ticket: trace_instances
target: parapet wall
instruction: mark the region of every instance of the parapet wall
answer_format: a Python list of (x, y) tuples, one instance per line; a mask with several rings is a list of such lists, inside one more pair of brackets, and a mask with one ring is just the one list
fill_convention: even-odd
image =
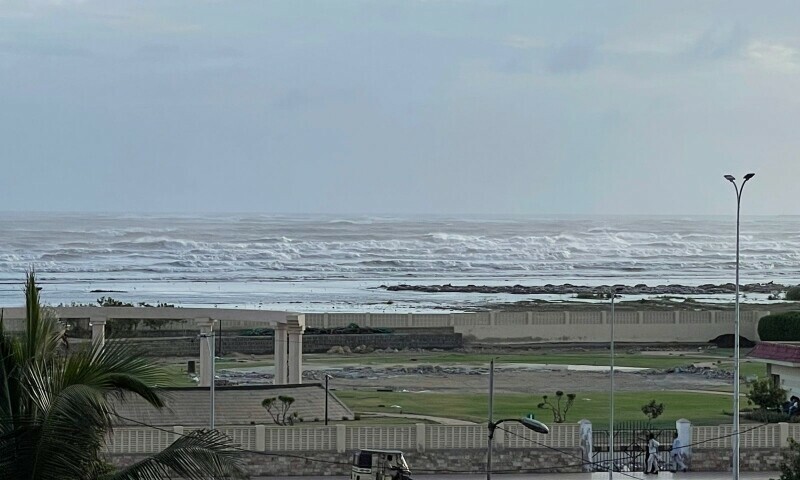
[[(413, 471), (420, 474), (435, 473), (481, 472), (485, 470), (487, 430), (485, 425), (396, 425), (352, 426), (340, 424), (329, 426), (266, 427), (262, 425), (227, 427), (220, 428), (244, 449), (254, 453), (247, 454), (246, 462), (251, 476), (302, 475), (345, 475), (348, 471), (352, 453), (361, 448), (398, 449), (403, 451)], [(591, 468), (591, 464), (583, 461), (579, 426), (575, 424), (554, 424), (549, 435), (532, 433), (519, 425), (509, 423), (495, 432), (493, 472), (512, 471), (516, 473), (576, 472)], [(770, 424), (742, 432), (741, 467), (742, 471), (776, 471), (789, 452), (789, 438), (800, 438), (800, 424)], [(164, 448), (181, 434), (189, 432), (182, 427), (156, 429), (144, 427), (117, 427), (109, 440), (107, 454), (116, 465), (127, 465)], [(694, 471), (729, 471), (731, 466), (731, 425), (692, 427), (692, 446), (690, 469)]]
[[(608, 342), (612, 315), (606, 310), (577, 310), (573, 311), (529, 311), (525, 312), (497, 311), (462, 313), (407, 314), (403, 313), (310, 313), (304, 315), (305, 325), (309, 327), (344, 327), (353, 323), (366, 327), (383, 327), (391, 329), (411, 329), (452, 328), (454, 332), (479, 340), (510, 339), (547, 343), (554, 342)], [(82, 325), (85, 330), (93, 318), (107, 320), (107, 326), (113, 334), (115, 323), (125, 322), (137, 332), (152, 331), (182, 331), (192, 337), (197, 331), (198, 319), (215, 320), (224, 333), (248, 329), (271, 327), (277, 320), (286, 321), (287, 313), (255, 310), (217, 309), (83, 307), (79, 308), (55, 308), (56, 312), (63, 319)], [(641, 311), (617, 310), (612, 320), (617, 327), (614, 338), (620, 342), (678, 343), (704, 342), (723, 334), (730, 334), (734, 329), (734, 311), (699, 311), (689, 310), (659, 311), (645, 310)], [(770, 312), (764, 311), (742, 311), (740, 333), (751, 340), (759, 340), (757, 332), (758, 320)], [(24, 309), (6, 309), (6, 329), (18, 331), (24, 328)], [(123, 333), (126, 329), (116, 328)]]
[[(505, 339), (527, 340), (533, 342), (604, 342), (609, 340), (609, 328), (612, 318), (610, 311), (541, 311), (513, 312), (497, 311), (468, 313), (420, 314), (321, 313), (305, 315), (307, 326), (324, 328), (344, 326), (354, 323), (363, 326), (394, 328), (398, 327), (411, 328), (453, 327), (455, 332), (480, 340)], [(613, 316), (615, 327), (615, 340), (621, 342), (654, 342), (677, 343), (705, 342), (718, 336), (734, 332), (734, 311), (618, 311)], [(740, 314), (740, 330), (742, 335), (752, 340), (758, 340), (757, 328), (759, 319), (770, 313), (766, 311), (745, 311)]]
[[(447, 334), (422, 334), (418, 335), (396, 334), (334, 335), (303, 335), (303, 353), (324, 353), (334, 346), (346, 346), (352, 349), (362, 345), (367, 345), (377, 349), (393, 348), (397, 349), (414, 348), (431, 349), (436, 348), (444, 350), (459, 348), (463, 345), (461, 334), (451, 333)], [(182, 338), (140, 338), (133, 340), (143, 353), (149, 356), (164, 357), (197, 357), (199, 349), (199, 339), (195, 337), (186, 337)], [(223, 334), (220, 340), (222, 354), (236, 353), (258, 355), (274, 354), (273, 336), (227, 336)]]

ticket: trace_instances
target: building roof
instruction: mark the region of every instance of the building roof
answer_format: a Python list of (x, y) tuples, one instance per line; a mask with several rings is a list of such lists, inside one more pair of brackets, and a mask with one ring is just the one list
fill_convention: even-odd
[(759, 342), (756, 346), (746, 357), (754, 359), (800, 365), (800, 345), (796, 344), (788, 343)]

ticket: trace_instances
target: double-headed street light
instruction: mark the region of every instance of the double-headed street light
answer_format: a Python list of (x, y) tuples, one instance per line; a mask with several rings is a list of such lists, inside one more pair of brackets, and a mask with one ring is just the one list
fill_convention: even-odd
[(754, 177), (755, 173), (748, 173), (744, 177), (740, 188), (737, 184), (734, 176), (725, 174), (724, 178), (732, 183), (735, 189), (737, 201), (736, 220), (736, 262), (735, 305), (735, 320), (734, 371), (733, 418), (734, 422), (733, 431), (733, 460), (732, 471), (734, 480), (739, 480), (740, 447), (739, 424), (740, 378), (740, 315), (739, 294), (740, 284), (739, 277), (740, 227), (740, 212), (741, 198), (744, 186), (750, 179)]
[(541, 434), (549, 434), (549, 427), (545, 424), (531, 418), (524, 417), (520, 418), (508, 418), (495, 421), (493, 419), (494, 372), (494, 358), (490, 361), (489, 382), (489, 395), (488, 436), (486, 474), (487, 480), (491, 480), (492, 466), (492, 456), (494, 432), (501, 423), (506, 422), (516, 422), (521, 424), (527, 428)]

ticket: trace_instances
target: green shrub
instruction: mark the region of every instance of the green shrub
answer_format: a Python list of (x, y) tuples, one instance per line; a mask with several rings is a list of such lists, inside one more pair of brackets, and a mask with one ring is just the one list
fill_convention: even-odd
[(800, 285), (792, 287), (790, 287), (786, 292), (785, 296), (785, 300), (792, 301), (800, 301)]
[(782, 412), (759, 409), (752, 412), (743, 413), (742, 418), (753, 421), (763, 423), (777, 423), (782, 422), (793, 423), (797, 423), (797, 417), (791, 417), (787, 414)]
[(780, 408), (786, 400), (788, 392), (770, 378), (761, 378), (750, 383), (750, 392), (747, 394), (748, 402), (756, 405), (765, 410)]
[(769, 315), (761, 318), (758, 325), (758, 332), (759, 336), (762, 341), (800, 341), (800, 312), (795, 311)]

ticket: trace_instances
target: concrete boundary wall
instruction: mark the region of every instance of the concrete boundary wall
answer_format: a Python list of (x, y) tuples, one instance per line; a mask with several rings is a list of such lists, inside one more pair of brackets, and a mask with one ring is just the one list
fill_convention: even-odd
[[(609, 311), (543, 311), (511, 312), (497, 311), (469, 313), (415, 314), (343, 313), (316, 313), (306, 314), (306, 326), (325, 328), (346, 326), (352, 323), (372, 327), (452, 327), (455, 332), (480, 340), (503, 339), (523, 339), (535, 342), (603, 342), (609, 339), (609, 328), (612, 318)], [(705, 342), (720, 335), (732, 333), (734, 328), (734, 311), (671, 311), (616, 311), (613, 320), (616, 326), (615, 339), (621, 342)], [(757, 328), (759, 319), (770, 313), (767, 311), (745, 311), (740, 314), (742, 335), (752, 340), (758, 340)]]
[[(244, 460), (250, 475), (347, 475), (352, 453), (360, 448), (387, 448), (403, 450), (414, 472), (454, 470), (480, 473), (485, 465), (487, 429), (485, 425), (398, 425), (352, 426), (340, 424), (329, 426), (267, 427), (263, 425), (219, 427), (244, 449), (256, 452), (270, 452), (269, 456), (248, 454)], [(580, 428), (578, 424), (551, 425), (551, 433), (545, 436), (537, 434), (511, 423), (495, 431), (494, 464), (496, 471), (512, 470), (522, 473), (529, 471), (579, 472), (583, 469), (581, 465)], [(742, 471), (776, 471), (788, 450), (789, 438), (800, 439), (800, 424), (781, 423), (768, 425), (742, 433)], [(161, 450), (190, 429), (177, 426), (160, 430), (144, 427), (116, 427), (108, 441), (106, 452), (113, 463), (120, 466), (128, 465)], [(730, 471), (730, 425), (692, 427), (692, 456), (689, 467), (694, 471)], [(319, 462), (298, 460), (297, 456), (323, 460)]]
[[(538, 311), (517, 312), (495, 311), (468, 313), (415, 314), (409, 313), (305, 313), (305, 326), (322, 328), (343, 327), (354, 323), (360, 326), (410, 330), (451, 327), (455, 333), (480, 340), (515, 339), (536, 342), (603, 342), (609, 339), (609, 326), (612, 320), (610, 312), (602, 310)], [(658, 311), (644, 310), (640, 311), (618, 310), (614, 317), (616, 340), (622, 342), (704, 342), (723, 334), (732, 333), (734, 326), (734, 311), (696, 311), (692, 310)], [(272, 312), (257, 310), (215, 309), (87, 307), (54, 309), (62, 319), (87, 323), (92, 318), (106, 318), (109, 324), (119, 320), (142, 319), (136, 326), (137, 330), (184, 329), (189, 318), (211, 318), (223, 321), (223, 328), (228, 331), (269, 327), (286, 316), (287, 312)], [(757, 332), (758, 320), (770, 312), (764, 311), (742, 311), (741, 316), (741, 334), (752, 340), (759, 340)], [(24, 309), (5, 309), (6, 327), (12, 331), (24, 328)], [(164, 325), (158, 324), (157, 320), (164, 320)]]
[[(342, 452), (366, 448), (400, 449), (406, 451), (420, 451), (444, 449), (480, 449), (486, 446), (487, 427), (483, 424), (469, 425), (376, 425), (354, 426), (339, 424), (328, 426), (269, 427), (264, 425), (224, 426), (218, 428), (231, 437), (245, 449), (260, 451), (295, 451)], [(119, 426), (114, 429), (107, 442), (107, 452), (111, 454), (150, 454), (159, 452), (182, 434), (190, 432), (191, 428), (180, 426), (155, 428)], [(533, 432), (520, 425), (509, 423), (496, 431), (495, 438), (495, 448), (533, 448), (544, 445), (557, 448), (579, 448), (579, 424), (568, 424), (552, 425), (550, 435), (541, 435)]]
[[(400, 449), (406, 451), (448, 450), (455, 449), (481, 449), (486, 447), (487, 426), (483, 424), (467, 425), (374, 425), (354, 426), (338, 424), (329, 426), (324, 425), (281, 427), (257, 425), (223, 426), (218, 428), (231, 437), (245, 449), (260, 451), (333, 451), (342, 452), (366, 448)], [(514, 449), (545, 447), (564, 449), (581, 448), (580, 425), (576, 423), (550, 425), (551, 432), (547, 435), (537, 434), (518, 424), (508, 423), (495, 432), (494, 446), (499, 449), (508, 448)], [(107, 452), (113, 454), (158, 453), (180, 435), (192, 430), (188, 427), (179, 426), (154, 428), (134, 426), (117, 426), (107, 440)], [(800, 441), (800, 424), (774, 423), (741, 432), (741, 449), (780, 449), (789, 447), (789, 437)], [(731, 447), (732, 425), (692, 426), (691, 434), (693, 449), (726, 449)]]

